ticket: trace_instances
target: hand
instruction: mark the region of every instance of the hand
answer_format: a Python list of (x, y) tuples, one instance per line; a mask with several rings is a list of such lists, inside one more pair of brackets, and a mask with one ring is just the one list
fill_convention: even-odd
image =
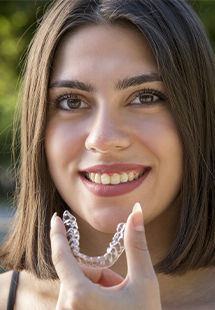
[(58, 275), (61, 282), (61, 287), (56, 310), (112, 310), (124, 310), (128, 309), (143, 310), (161, 310), (160, 294), (158, 281), (155, 273), (147, 247), (143, 223), (143, 218), (141, 208), (136, 203), (135, 209), (128, 218), (125, 233), (125, 246), (128, 268), (127, 277), (124, 279), (109, 269), (93, 269), (79, 266), (71, 252), (66, 236), (66, 232), (62, 221), (58, 216), (53, 216), (51, 227), (52, 258)]

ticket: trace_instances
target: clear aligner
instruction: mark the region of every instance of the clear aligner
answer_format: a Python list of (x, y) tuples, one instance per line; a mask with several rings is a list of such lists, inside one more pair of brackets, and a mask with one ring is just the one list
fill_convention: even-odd
[(79, 252), (80, 250), (79, 244), (80, 236), (76, 219), (69, 211), (65, 211), (63, 215), (63, 220), (67, 233), (67, 238), (72, 251), (74, 256), (76, 260), (79, 264), (84, 265), (88, 267), (99, 268), (107, 268), (113, 265), (118, 259), (124, 250), (124, 233), (126, 225), (125, 223), (118, 224), (116, 232), (113, 237), (111, 242), (108, 247), (106, 252), (103, 256), (91, 257), (83, 254)]

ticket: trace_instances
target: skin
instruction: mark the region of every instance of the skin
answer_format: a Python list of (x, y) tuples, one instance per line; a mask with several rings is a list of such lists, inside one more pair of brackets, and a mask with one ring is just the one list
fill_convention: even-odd
[[(77, 80), (83, 83), (92, 85), (94, 91), (90, 92), (64, 87), (50, 87), (49, 92), (50, 106), (46, 134), (45, 146), (51, 175), (59, 192), (77, 218), (81, 235), (81, 243), (86, 253), (93, 256), (98, 255), (99, 251), (104, 251), (111, 238), (109, 234), (115, 232), (116, 227), (119, 222), (126, 222), (135, 202), (140, 202), (146, 224), (151, 224), (159, 218), (163, 224), (169, 225), (169, 216), (164, 215), (168, 208), (172, 208), (180, 191), (182, 172), (182, 149), (175, 123), (167, 100), (159, 100), (158, 96), (149, 95), (155, 102), (150, 105), (140, 103), (139, 95), (141, 91), (149, 89), (166, 95), (166, 90), (162, 81), (147, 82), (120, 90), (116, 89), (116, 84), (121, 80), (143, 74), (150, 74), (159, 75), (156, 62), (146, 40), (135, 30), (103, 26), (86, 28), (73, 35), (67, 35), (59, 46), (55, 58), (50, 84), (52, 86), (56, 81)], [(141, 185), (129, 194), (113, 197), (100, 197), (95, 195), (84, 186), (79, 177), (79, 171), (84, 170), (92, 166), (100, 164), (122, 164), (120, 163), (138, 164), (152, 167), (150, 173)], [(62, 95), (70, 95), (71, 91), (81, 99), (83, 108), (74, 111), (57, 108), (53, 102)], [(60, 107), (66, 108), (67, 101), (63, 100)], [(96, 243), (90, 244), (89, 235)]]
[[(127, 78), (143, 75), (159, 76), (156, 62), (146, 41), (135, 29), (112, 28), (107, 26), (92, 26), (79, 31), (74, 35), (67, 35), (58, 48), (55, 58), (50, 84), (49, 96), (50, 106), (45, 140), (46, 152), (51, 175), (58, 190), (77, 218), (81, 237), (82, 248), (93, 256), (98, 255), (101, 245), (107, 244), (107, 236), (115, 231), (117, 224), (121, 221), (125, 222), (135, 202), (139, 201), (143, 207), (144, 220), (146, 224), (152, 223), (170, 208), (176, 208), (175, 200), (179, 193), (182, 175), (182, 149), (175, 123), (165, 95), (166, 91), (163, 82), (159, 79), (118, 90), (116, 86), (119, 82)], [(145, 268), (144, 277), (140, 277), (137, 261), (138, 253), (134, 249), (129, 251), (130, 244), (127, 249), (128, 265), (127, 277), (125, 271), (125, 258), (120, 261), (121, 267), (118, 272), (125, 277), (118, 287), (111, 290), (98, 291), (89, 281), (85, 288), (83, 275), (80, 270), (70, 269), (68, 260), (68, 267), (72, 274), (68, 278), (68, 270), (59, 258), (58, 246), (55, 253), (55, 244), (63, 245), (56, 235), (54, 224), (52, 231), (53, 259), (62, 282), (57, 309), (63, 306), (70, 308), (82, 305), (83, 309), (94, 309), (96, 303), (97, 309), (104, 308), (110, 309), (133, 308), (138, 309), (145, 305), (146, 309), (161, 309), (158, 282), (154, 272), (145, 241), (141, 240), (139, 247), (141, 249), (140, 266)], [(100, 197), (91, 192), (81, 182), (78, 172), (99, 164), (120, 164), (122, 163), (137, 164), (152, 167), (149, 174), (142, 184), (130, 193), (112, 197)], [(82, 90), (75, 88), (57, 87), (56, 83), (60, 81), (61, 85), (66, 81), (78, 81), (91, 86), (91, 91)], [(82, 102), (81, 108), (72, 111), (68, 106), (67, 96), (73, 92)], [(152, 105), (145, 102), (141, 103), (139, 93), (146, 89), (150, 89), (143, 99), (152, 99)], [(108, 276), (99, 276), (95, 282), (100, 283), (100, 278), (105, 278), (105, 282), (110, 286)], [(83, 297), (89, 292), (88, 304), (83, 303)], [(65, 279), (78, 278), (77, 285)], [(118, 284), (119, 278), (114, 275), (112, 284)], [(128, 239), (133, 235), (131, 228), (129, 236), (126, 230), (126, 235)], [(154, 96), (150, 93), (158, 92), (160, 96)], [(142, 229), (140, 238), (145, 239)], [(81, 293), (77, 289), (81, 284)], [(71, 189), (76, 194), (71, 196)], [(59, 96), (58, 103), (56, 108), (56, 100)], [(172, 219), (178, 213), (173, 213)], [(74, 276), (73, 271), (79, 272)], [(136, 292), (145, 292), (140, 295)], [(97, 296), (96, 301), (92, 296)], [(94, 275), (100, 271), (94, 271)]]
[[(116, 84), (125, 78), (152, 74), (159, 76), (157, 65), (146, 39), (135, 29), (105, 26), (89, 26), (78, 31), (72, 35), (68, 34), (60, 41), (54, 60), (49, 92), (49, 107), (45, 143), (46, 152), (51, 175), (59, 192), (77, 218), (81, 239), (81, 251), (88, 255), (95, 256), (104, 253), (119, 222), (127, 222), (125, 234), (125, 253), (111, 269), (95, 270), (79, 266), (71, 253), (65, 234), (63, 223), (59, 217), (54, 216), (51, 223), (51, 232), (52, 258), (60, 280), (56, 282), (39, 280), (25, 271), (21, 272), (16, 299), (16, 310), (35, 309), (105, 309), (121, 309), (172, 310), (214, 309), (214, 270), (192, 271), (183, 276), (173, 277), (155, 274), (153, 265), (161, 259), (170, 248), (179, 219), (180, 207), (180, 189), (182, 177), (182, 167), (183, 157), (181, 144), (166, 92), (165, 86), (161, 80), (147, 82), (120, 90), (116, 89)], [(100, 163), (104, 164), (125, 163), (151, 166), (150, 173), (140, 186), (130, 193), (113, 197), (102, 197), (95, 195), (84, 186), (79, 177), (79, 171)], [(60, 103), (61, 110), (56, 104), (56, 98), (71, 94), (72, 91), (81, 101), (83, 107), (75, 111), (64, 110), (68, 101), (64, 99)], [(60, 80), (77, 80), (86, 84), (91, 84), (95, 89), (91, 92), (69, 87), (53, 87), (53, 83)], [(7, 283), (6, 289), (0, 292), (0, 310), (6, 310), (6, 298), (9, 288), (11, 273), (7, 273), (0, 277), (0, 287)], [(140, 102), (139, 92), (150, 89), (165, 94), (165, 101), (148, 93), (143, 99), (153, 99), (155, 103), (150, 105)], [(142, 208), (136, 209), (131, 213), (135, 201), (140, 202)]]

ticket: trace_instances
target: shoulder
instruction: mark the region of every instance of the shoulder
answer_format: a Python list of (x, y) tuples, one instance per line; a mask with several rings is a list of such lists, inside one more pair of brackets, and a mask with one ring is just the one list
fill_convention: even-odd
[(0, 274), (0, 310), (6, 310), (7, 306), (7, 302), (10, 288), (10, 286), (12, 275), (12, 273), (14, 272), (11, 271), (7, 272)]

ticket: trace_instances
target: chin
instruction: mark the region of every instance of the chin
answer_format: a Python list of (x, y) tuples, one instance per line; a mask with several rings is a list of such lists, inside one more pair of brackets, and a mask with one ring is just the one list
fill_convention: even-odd
[(114, 234), (116, 231), (117, 225), (120, 223), (126, 223), (128, 215), (113, 214), (113, 212), (104, 211), (100, 212), (95, 212), (95, 215), (92, 211), (90, 216), (86, 216), (81, 218), (77, 215), (77, 222), (80, 228), (87, 231), (91, 228), (102, 233), (110, 234)]

